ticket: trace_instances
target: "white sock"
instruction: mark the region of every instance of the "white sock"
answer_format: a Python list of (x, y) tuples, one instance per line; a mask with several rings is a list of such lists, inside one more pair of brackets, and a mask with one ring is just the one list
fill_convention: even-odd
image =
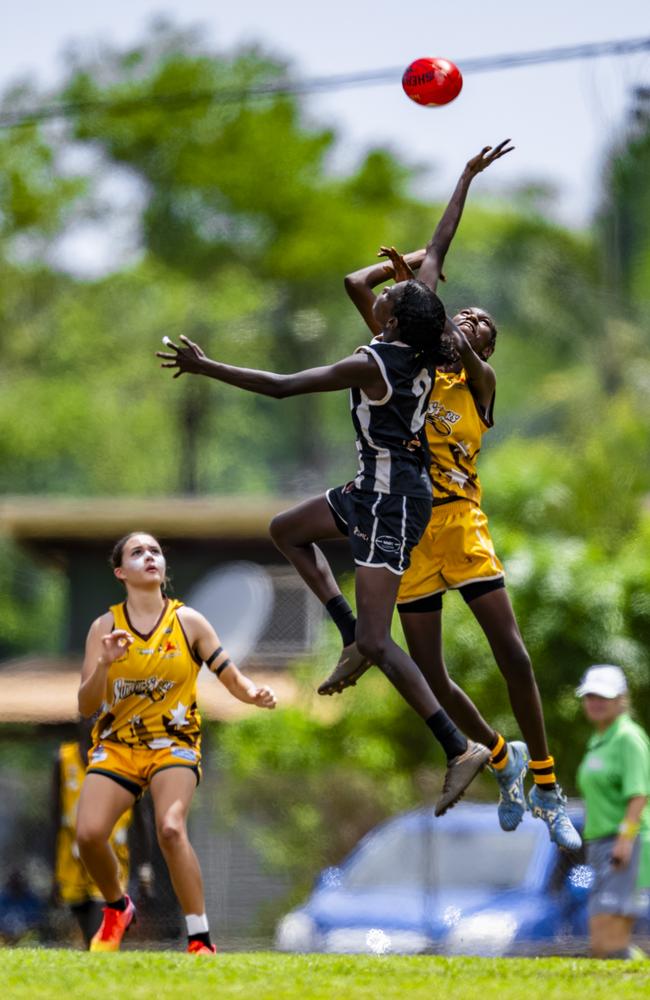
[(206, 933), (209, 931), (209, 927), (207, 917), (205, 913), (200, 915), (196, 914), (191, 914), (185, 915), (185, 918), (188, 936), (194, 935), (200, 933)]

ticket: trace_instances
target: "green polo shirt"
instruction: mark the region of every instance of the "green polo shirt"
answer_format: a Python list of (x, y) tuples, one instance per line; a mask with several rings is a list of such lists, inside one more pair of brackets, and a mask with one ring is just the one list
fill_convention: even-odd
[[(588, 742), (587, 751), (578, 770), (578, 785), (585, 802), (586, 814), (584, 838), (590, 840), (616, 835), (630, 799), (639, 796), (650, 796), (650, 741), (644, 730), (624, 712), (605, 731), (595, 733)], [(650, 804), (644, 809), (641, 819), (641, 835), (642, 844), (639, 886), (650, 886)]]

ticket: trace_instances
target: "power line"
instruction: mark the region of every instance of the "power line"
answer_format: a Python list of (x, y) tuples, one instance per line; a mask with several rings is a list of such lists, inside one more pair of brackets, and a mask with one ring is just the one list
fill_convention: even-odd
[[(392, 83), (400, 80), (405, 67), (393, 67), (379, 70), (314, 77), (293, 81), (285, 79), (243, 88), (228, 87), (163, 94), (151, 94), (135, 98), (103, 100), (99, 99), (64, 102), (11, 113), (0, 114), (0, 129), (9, 129), (48, 120), (71, 117), (90, 112), (100, 112), (124, 115), (152, 107), (163, 107), (174, 111), (195, 105), (215, 103), (228, 104), (272, 97), (318, 93), (357, 86), (371, 86)], [(464, 75), (574, 60), (631, 54), (650, 50), (650, 37), (584, 44), (524, 52), (456, 60)]]

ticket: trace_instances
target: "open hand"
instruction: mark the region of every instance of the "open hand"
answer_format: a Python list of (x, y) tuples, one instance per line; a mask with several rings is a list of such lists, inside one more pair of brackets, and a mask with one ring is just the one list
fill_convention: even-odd
[(172, 377), (176, 378), (185, 373), (192, 373), (197, 374), (202, 372), (206, 356), (203, 350), (195, 343), (182, 334), (180, 338), (184, 346), (179, 346), (173, 343), (169, 337), (164, 337), (162, 342), (176, 353), (156, 352), (156, 356), (163, 359), (162, 368), (178, 368)]
[(387, 257), (390, 261), (390, 265), (386, 265), (384, 269), (387, 275), (394, 277), (395, 282), (407, 281), (416, 278), (415, 274), (402, 255), (393, 247), (381, 246), (377, 255), (379, 257)]
[(495, 161), (513, 150), (515, 146), (507, 146), (512, 141), (509, 139), (504, 140), (495, 147), (487, 146), (482, 149), (481, 152), (467, 162), (466, 169), (474, 176), (483, 171)]

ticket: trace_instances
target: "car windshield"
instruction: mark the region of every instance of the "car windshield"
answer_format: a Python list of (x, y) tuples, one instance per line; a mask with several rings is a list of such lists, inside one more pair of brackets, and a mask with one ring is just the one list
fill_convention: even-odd
[(347, 889), (392, 888), (475, 888), (482, 887), (498, 889), (514, 888), (523, 880), (533, 854), (537, 838), (534, 831), (521, 830), (514, 836), (497, 831), (473, 830), (447, 832), (433, 831), (424, 824), (409, 827), (394, 825), (386, 828), (373, 837), (344, 871), (342, 877), (342, 886)]

